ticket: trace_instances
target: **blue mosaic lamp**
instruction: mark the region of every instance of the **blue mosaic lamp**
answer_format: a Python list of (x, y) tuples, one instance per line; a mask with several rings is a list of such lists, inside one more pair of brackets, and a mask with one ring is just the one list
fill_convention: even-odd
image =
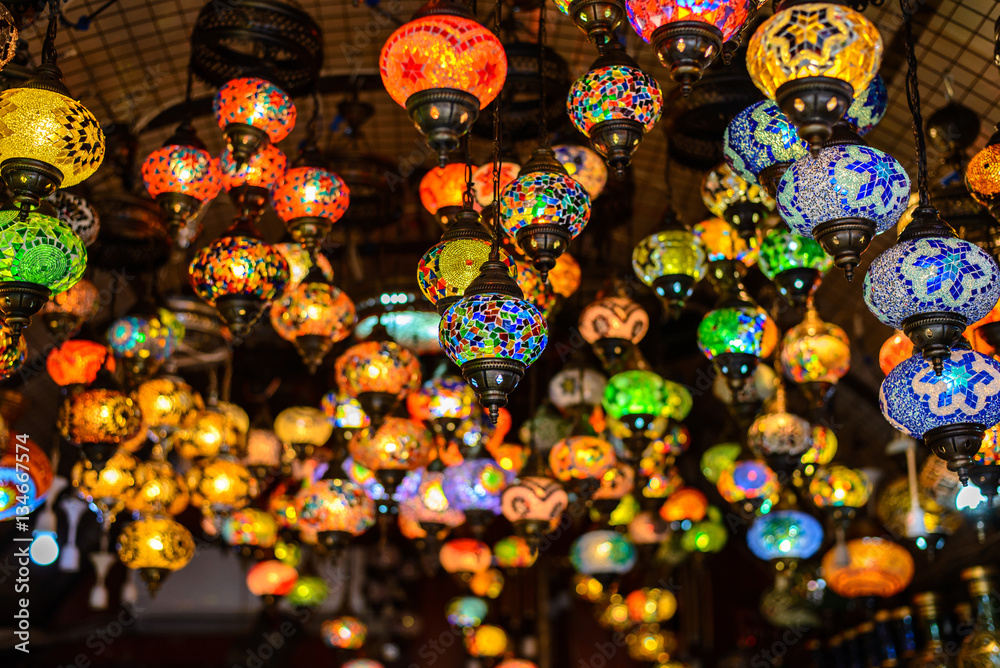
[(809, 514), (795, 510), (780, 510), (756, 518), (747, 533), (747, 544), (753, 554), (764, 561), (776, 560), (808, 559), (816, 553), (823, 542), (824, 534), (821, 523)]
[(912, 221), (900, 235), (896, 244), (875, 258), (865, 278), (864, 297), (867, 306), (881, 322), (904, 331), (924, 357), (931, 360), (936, 373), (940, 374), (945, 360), (968, 324), (978, 321), (990, 312), (1000, 297), (1000, 269), (990, 255), (974, 244), (958, 238), (953, 229), (939, 217), (936, 210), (929, 206), (920, 206), (914, 213)]
[(906, 172), (895, 158), (865, 145), (855, 135), (851, 138), (837, 139), (852, 143), (837, 143), (821, 149), (816, 156), (808, 155), (796, 161), (779, 180), (777, 197), (779, 214), (793, 232), (816, 239), (850, 280), (863, 252), (867, 249), (873, 236), (895, 225), (909, 204), (910, 181)]
[(853, 102), (846, 112), (843, 120), (854, 127), (859, 136), (864, 136), (878, 124), (886, 113), (888, 101), (888, 94), (884, 81), (880, 75), (876, 75), (867, 88), (854, 98)]
[(758, 265), (765, 276), (775, 284), (779, 292), (794, 305), (803, 305), (818, 286), (821, 276), (832, 267), (832, 260), (824, 251), (818, 242), (811, 237), (802, 236), (786, 229), (776, 229), (768, 232), (760, 244), (758, 260)]
[(748, 107), (735, 116), (724, 132), (724, 153), (727, 163), (748, 181), (760, 183), (773, 199), (775, 195), (778, 181), (791, 164), (809, 152), (809, 144), (798, 136), (796, 129), (773, 101), (763, 100)]
[(894, 427), (924, 441), (938, 457), (946, 461), (949, 469), (957, 473), (963, 485), (968, 484), (970, 467), (982, 444), (985, 430), (1000, 421), (1000, 364), (990, 357), (968, 349), (956, 349), (943, 359), (941, 374), (936, 373), (930, 362), (919, 355), (915, 355), (897, 365), (882, 383), (879, 400), (882, 413)]

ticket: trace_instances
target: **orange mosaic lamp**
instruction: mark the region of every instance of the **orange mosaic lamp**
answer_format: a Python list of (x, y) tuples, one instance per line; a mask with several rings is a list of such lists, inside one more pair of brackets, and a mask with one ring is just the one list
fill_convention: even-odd
[(874, 597), (888, 598), (901, 592), (908, 586), (914, 576), (914, 561), (909, 552), (898, 544), (878, 537), (866, 537), (849, 541), (843, 546), (835, 546), (823, 557), (822, 566), (827, 584), (832, 591), (845, 598)]

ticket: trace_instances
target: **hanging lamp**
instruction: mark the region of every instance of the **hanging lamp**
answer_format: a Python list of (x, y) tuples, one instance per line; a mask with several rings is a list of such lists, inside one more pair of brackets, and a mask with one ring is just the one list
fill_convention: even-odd
[(702, 200), (706, 207), (713, 215), (724, 219), (737, 229), (742, 238), (749, 240), (756, 236), (757, 225), (762, 222), (775, 207), (774, 199), (761, 186), (746, 180), (724, 161), (707, 173), (702, 180), (701, 187)]
[(794, 306), (804, 305), (819, 285), (821, 278), (833, 265), (833, 261), (813, 238), (800, 235), (785, 229), (779, 228), (767, 232), (760, 244), (758, 265), (765, 276), (776, 285), (780, 294)]
[(294, 127), (297, 114), (296, 107), (286, 92), (263, 76), (249, 76), (232, 79), (220, 88), (213, 101), (213, 111), (218, 125), (224, 132), (228, 147), (237, 166), (244, 166), (253, 154), (269, 144), (275, 144), (286, 138)]
[(626, 17), (627, 11), (625, 0), (552, 0), (561, 12), (569, 16), (573, 23), (583, 32), (587, 35), (587, 39), (600, 51), (608, 44), (616, 39), (616, 32)]

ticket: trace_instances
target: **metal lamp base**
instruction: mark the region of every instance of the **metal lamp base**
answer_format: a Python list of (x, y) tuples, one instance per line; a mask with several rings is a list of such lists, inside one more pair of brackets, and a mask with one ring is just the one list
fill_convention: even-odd
[(813, 235), (827, 253), (833, 257), (835, 265), (842, 269), (848, 282), (852, 282), (854, 271), (860, 261), (861, 254), (868, 248), (876, 230), (874, 222), (863, 218), (844, 218), (829, 221), (816, 226), (813, 231)]

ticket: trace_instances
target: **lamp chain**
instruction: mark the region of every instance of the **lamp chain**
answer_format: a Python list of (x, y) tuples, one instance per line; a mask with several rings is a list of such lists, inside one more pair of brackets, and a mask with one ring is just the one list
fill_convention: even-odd
[(472, 209), (474, 204), (473, 181), (473, 168), (471, 148), (470, 133), (466, 133), (463, 138), (463, 145), (465, 156), (465, 169), (464, 174), (466, 183), (466, 187), (463, 196), (463, 204), (465, 209)]
[(547, 86), (545, 69), (546, 13), (546, 4), (544, 1), (539, 8), (538, 38), (538, 53), (537, 60), (540, 85), (540, 102), (539, 109), (540, 113), (539, 128), (540, 132), (539, 141), (540, 146), (547, 146), (549, 142), (549, 136), (547, 122)]
[[(502, 232), (500, 217), (500, 162), (501, 142), (500, 109), (503, 90), (502, 86), (493, 103), (494, 107), (493, 121), (494, 125), (493, 168), (493, 194), (494, 236), (492, 242), (490, 256), (490, 261), (499, 261), (500, 239)], [(494, 33), (499, 37), (501, 26), (501, 0), (496, 0), (494, 15)]]
[(906, 87), (907, 98), (912, 117), (917, 163), (917, 182), (920, 206), (930, 206), (930, 201), (928, 183), (926, 145), (920, 105), (919, 84), (917, 73), (917, 63), (915, 53), (915, 42), (912, 26), (912, 17), (916, 9), (909, 0), (899, 0), (903, 19), (907, 66)]
[(57, 51), (55, 45), (57, 31), (59, 12), (58, 0), (51, 0), (50, 5), (49, 20), (43, 45), (42, 54), (42, 62), (46, 64), (55, 65), (57, 58)]

